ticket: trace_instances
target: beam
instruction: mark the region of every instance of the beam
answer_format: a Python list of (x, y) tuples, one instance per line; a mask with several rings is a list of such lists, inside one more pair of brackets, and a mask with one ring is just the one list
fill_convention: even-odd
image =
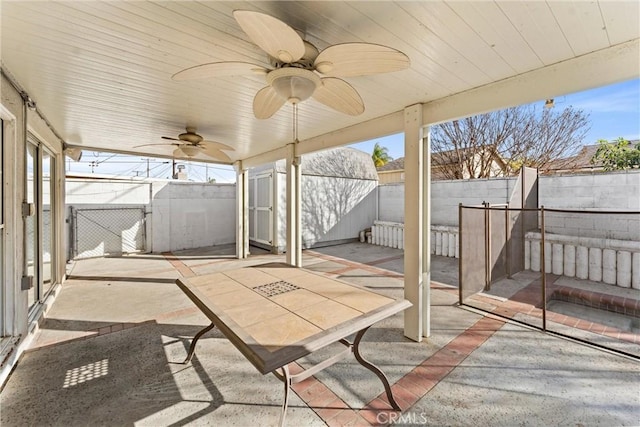
[(304, 140), (299, 143), (298, 155), (301, 155), (336, 147), (360, 142), (382, 137), (393, 134), (399, 133), (403, 131), (403, 120), (404, 114), (402, 110), (394, 113), (344, 128), (322, 135)]
[(287, 157), (287, 145), (279, 148), (250, 157), (243, 160), (243, 163), (247, 169), (262, 165), (266, 163), (270, 163)]
[(496, 82), (424, 104), (422, 121), (426, 124), (436, 124), (501, 109), (543, 100), (640, 77), (640, 38), (611, 47), (587, 54), (528, 72)]

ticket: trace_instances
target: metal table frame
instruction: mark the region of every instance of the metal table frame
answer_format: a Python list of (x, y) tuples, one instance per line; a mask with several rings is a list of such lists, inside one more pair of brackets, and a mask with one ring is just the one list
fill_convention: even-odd
[[(222, 332), (254, 365), (262, 373), (272, 373), (284, 383), (284, 398), (280, 418), (280, 426), (284, 425), (290, 394), (291, 386), (308, 378), (328, 367), (353, 354), (358, 363), (372, 372), (379, 378), (383, 385), (390, 404), (396, 410), (402, 410), (394, 399), (389, 382), (382, 370), (364, 358), (360, 353), (359, 348), (363, 335), (376, 322), (408, 308), (411, 304), (405, 300), (396, 300), (388, 307), (374, 310), (350, 324), (342, 327), (323, 337), (315, 347), (301, 346), (308, 349), (302, 353), (296, 353), (286, 354), (286, 358), (282, 359), (283, 363), (270, 363), (261, 358), (252, 345), (248, 343), (249, 339), (228, 325), (234, 323), (221, 312), (217, 312), (184, 283), (179, 278), (176, 282), (187, 295), (212, 322), (196, 334), (192, 340), (184, 364), (189, 363), (194, 355), (197, 342), (203, 335), (217, 326)], [(289, 371), (288, 364), (334, 342), (339, 342), (347, 348), (321, 362), (293, 375)], [(353, 342), (346, 339), (355, 333)], [(357, 289), (361, 287), (349, 284)], [(335, 280), (327, 278), (330, 282)]]

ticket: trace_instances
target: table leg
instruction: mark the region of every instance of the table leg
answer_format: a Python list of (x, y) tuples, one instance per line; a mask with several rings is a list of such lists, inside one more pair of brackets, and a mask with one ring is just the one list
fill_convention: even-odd
[(284, 383), (284, 389), (285, 393), (280, 419), (280, 427), (284, 427), (285, 423), (285, 419), (287, 407), (288, 407), (288, 403), (292, 381), (287, 364), (281, 368), (282, 372), (282, 379)]
[(393, 408), (398, 411), (402, 410), (393, 397), (390, 385), (385, 375), (379, 368), (363, 358), (359, 351), (359, 345), (362, 338), (364, 334), (369, 328), (367, 327), (357, 333), (353, 345), (354, 356), (359, 363), (366, 368), (375, 373), (382, 382), (384, 386), (388, 400)]
[(209, 331), (215, 327), (214, 323), (212, 322), (211, 324), (204, 328), (195, 335), (191, 343), (188, 354), (186, 358), (186, 359), (181, 363), (186, 364), (190, 362), (195, 352), (196, 343), (202, 335)]

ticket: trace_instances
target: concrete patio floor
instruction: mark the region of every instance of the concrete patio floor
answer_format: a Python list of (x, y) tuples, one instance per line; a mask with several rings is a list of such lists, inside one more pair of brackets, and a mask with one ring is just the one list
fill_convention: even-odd
[[(166, 254), (136, 255), (115, 258), (91, 259), (76, 262), (35, 338), (0, 393), (0, 423), (4, 426), (71, 426), (104, 425), (176, 426), (183, 425), (247, 426), (277, 425), (283, 394), (283, 384), (272, 375), (263, 376), (215, 329), (202, 338), (191, 364), (182, 365), (190, 340), (208, 321), (175, 285), (176, 277), (196, 275), (284, 259), (252, 248), (253, 256), (242, 261), (231, 258), (233, 247), (219, 247)], [(386, 373), (403, 413), (390, 411), (379, 379), (349, 358), (294, 386), (287, 417), (288, 426), (397, 424), (402, 425), (504, 426), (577, 425), (590, 426), (640, 425), (640, 363), (636, 360), (534, 330), (458, 306), (457, 289), (445, 283), (457, 284), (456, 260), (438, 257), (432, 260), (431, 336), (419, 344), (404, 338), (402, 313), (376, 324), (364, 335), (362, 354)], [(376, 288), (378, 292), (395, 297), (403, 296), (402, 250), (357, 243), (304, 251), (304, 267), (349, 282)], [(334, 349), (330, 347), (298, 362), (304, 367), (320, 360)]]

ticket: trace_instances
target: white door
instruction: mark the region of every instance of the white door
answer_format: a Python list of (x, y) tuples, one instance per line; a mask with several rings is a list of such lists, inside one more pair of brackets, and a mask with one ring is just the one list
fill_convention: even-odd
[(253, 241), (265, 244), (272, 245), (273, 241), (273, 172), (267, 173), (250, 178), (249, 187), (249, 239)]

